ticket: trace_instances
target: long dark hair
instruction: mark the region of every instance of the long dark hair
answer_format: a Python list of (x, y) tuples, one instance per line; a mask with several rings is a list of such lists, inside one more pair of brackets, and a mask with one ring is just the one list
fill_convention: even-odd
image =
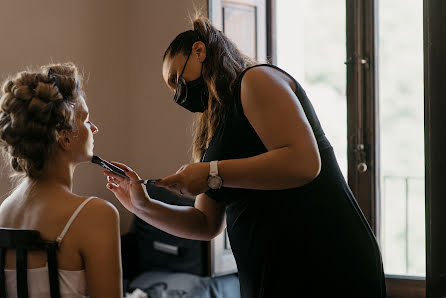
[(189, 55), (195, 42), (202, 41), (206, 47), (206, 58), (203, 63), (203, 78), (206, 83), (209, 90), (208, 109), (204, 113), (199, 113), (195, 122), (195, 129), (193, 143), (193, 160), (199, 161), (219, 125), (223, 122), (225, 117), (232, 107), (232, 103), (234, 83), (238, 75), (248, 66), (255, 64), (254, 60), (241, 53), (235, 44), (220, 31), (210, 24), (209, 19), (198, 15), (193, 21), (193, 30), (189, 30), (181, 33), (174, 39), (166, 50), (162, 61), (167, 57), (171, 58), (178, 54)]

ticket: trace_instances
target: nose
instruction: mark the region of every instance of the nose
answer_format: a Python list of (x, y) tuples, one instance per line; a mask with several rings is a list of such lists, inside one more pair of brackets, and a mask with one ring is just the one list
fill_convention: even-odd
[(93, 134), (96, 134), (99, 130), (97, 126), (95, 124), (91, 123), (91, 130)]

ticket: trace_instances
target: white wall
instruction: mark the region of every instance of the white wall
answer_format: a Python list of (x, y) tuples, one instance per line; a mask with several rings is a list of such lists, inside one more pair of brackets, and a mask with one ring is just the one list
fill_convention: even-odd
[[(86, 90), (91, 119), (99, 128), (99, 132), (95, 137), (95, 153), (105, 158), (126, 163), (139, 172), (142, 178), (159, 178), (175, 172), (182, 164), (190, 161), (191, 127), (193, 115), (173, 103), (173, 95), (162, 82), (161, 61), (165, 49), (177, 34), (191, 28), (188, 17), (197, 5), (207, 10), (207, 0), (130, 0), (126, 1), (110, 0), (84, 0), (70, 1), (48, 0), (31, 1), (19, 0), (10, 1), (0, 0), (0, 78), (2, 82), (8, 76), (26, 68), (54, 62), (73, 61), (86, 73)], [(127, 232), (132, 217), (105, 187), (106, 182), (101, 169), (93, 164), (82, 164), (75, 172), (74, 192), (85, 195), (95, 195), (109, 201), (119, 209), (121, 217), (121, 233)], [(11, 187), (6, 169), (0, 172), (0, 203)], [(0, 160), (0, 169), (6, 168), (5, 162)]]

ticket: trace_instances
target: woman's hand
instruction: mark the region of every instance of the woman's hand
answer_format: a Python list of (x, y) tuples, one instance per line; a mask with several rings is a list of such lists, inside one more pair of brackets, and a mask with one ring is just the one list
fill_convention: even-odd
[(105, 176), (106, 174), (108, 182), (106, 187), (113, 192), (116, 197), (123, 205), (127, 209), (131, 212), (135, 214), (138, 210), (142, 210), (148, 207), (148, 203), (150, 203), (150, 199), (146, 191), (145, 186), (141, 183), (134, 183), (140, 179), (137, 173), (127, 166), (123, 164), (115, 162), (111, 163), (115, 165), (122, 169), (129, 178), (125, 178), (115, 174), (109, 171), (103, 171)]
[(195, 196), (205, 192), (209, 189), (207, 184), (207, 180), (209, 172), (209, 162), (198, 162), (200, 163), (195, 163), (184, 165), (173, 175), (164, 178), (159, 181), (155, 182), (155, 185), (164, 187), (182, 194), (190, 195)]

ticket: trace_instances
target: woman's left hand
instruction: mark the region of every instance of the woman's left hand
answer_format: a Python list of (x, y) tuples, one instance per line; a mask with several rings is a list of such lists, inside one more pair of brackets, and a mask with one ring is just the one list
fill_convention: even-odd
[(209, 172), (209, 162), (198, 162), (200, 163), (195, 163), (183, 165), (175, 174), (166, 177), (155, 183), (155, 185), (164, 187), (177, 192), (181, 194), (190, 195), (194, 196), (203, 193), (209, 189), (207, 184), (207, 180)]

